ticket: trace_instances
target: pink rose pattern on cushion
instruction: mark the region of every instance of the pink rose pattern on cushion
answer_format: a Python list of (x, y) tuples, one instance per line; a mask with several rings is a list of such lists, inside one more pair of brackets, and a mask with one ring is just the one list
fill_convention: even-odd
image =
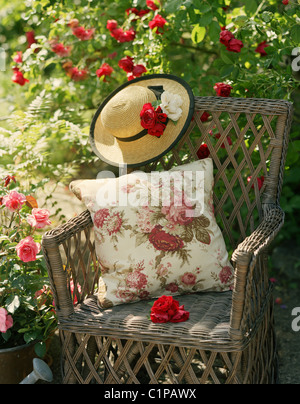
[[(91, 196), (92, 184), (87, 182), (86, 189), (81, 186), (80, 191), (84, 202), (90, 210), (94, 225), (96, 241), (96, 251), (100, 261), (101, 271), (98, 294), (101, 306), (105, 308), (124, 303), (129, 303), (163, 295), (176, 295), (204, 291), (227, 291), (232, 289), (233, 279), (233, 269), (229, 262), (224, 241), (213, 214), (212, 197), (213, 175), (210, 180), (206, 197), (206, 208), (201, 216), (194, 214), (195, 208), (184, 195), (181, 206), (175, 203), (177, 195), (175, 188), (173, 192), (174, 199), (168, 207), (161, 202), (155, 206), (121, 207), (123, 206), (99, 207), (95, 202), (96, 198)], [(135, 183), (120, 185), (120, 192), (132, 195), (141, 191), (142, 182), (138, 178)], [(202, 160), (203, 165), (208, 163)]]

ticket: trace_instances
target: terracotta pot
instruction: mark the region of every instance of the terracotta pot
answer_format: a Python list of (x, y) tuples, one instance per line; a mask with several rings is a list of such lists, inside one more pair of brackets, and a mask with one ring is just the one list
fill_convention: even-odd
[(0, 349), (0, 384), (19, 384), (28, 374), (32, 372), (33, 368), (33, 360), (36, 356), (34, 349), (34, 343), (23, 345), (18, 347), (6, 349)]

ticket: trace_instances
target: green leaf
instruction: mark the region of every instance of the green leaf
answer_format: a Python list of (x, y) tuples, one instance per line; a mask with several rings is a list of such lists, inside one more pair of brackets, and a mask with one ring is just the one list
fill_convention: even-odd
[(291, 29), (291, 36), (293, 41), (298, 44), (300, 43), (300, 25), (294, 25)]
[(231, 56), (229, 52), (230, 51), (228, 51), (224, 49), (222, 49), (221, 52), (221, 58), (225, 64), (231, 65), (234, 64), (233, 59), (232, 61)]
[(24, 335), (24, 339), (27, 344), (33, 341), (37, 338), (37, 334), (35, 330), (27, 332)]
[(192, 41), (196, 44), (201, 42), (204, 40), (206, 33), (206, 29), (205, 27), (201, 27), (198, 23), (194, 28), (191, 35)]
[(40, 358), (43, 358), (46, 354), (46, 346), (45, 342), (41, 342), (43, 341), (39, 342), (34, 346), (35, 352)]
[(220, 33), (221, 31), (219, 23), (215, 21), (212, 21), (209, 26), (209, 33), (210, 37), (213, 42), (218, 42), (220, 37)]
[(171, 0), (167, 2), (165, 6), (165, 9), (167, 13), (173, 13), (177, 11), (181, 6), (182, 4), (182, 0)]
[(267, 23), (269, 23), (273, 18), (273, 13), (268, 11), (264, 11), (262, 14), (262, 20)]
[(257, 10), (258, 6), (256, 0), (247, 0), (246, 4), (245, 5), (245, 10), (247, 14), (248, 15), (252, 15)]
[(8, 312), (12, 314), (14, 314), (16, 310), (20, 307), (20, 300), (18, 296), (13, 294), (9, 296), (6, 301), (6, 307)]

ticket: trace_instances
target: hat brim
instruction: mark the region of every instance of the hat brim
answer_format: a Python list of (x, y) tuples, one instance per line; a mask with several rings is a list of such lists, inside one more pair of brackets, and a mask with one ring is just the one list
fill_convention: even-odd
[[(136, 167), (146, 165), (157, 160), (171, 150), (187, 131), (193, 116), (194, 110), (194, 96), (190, 87), (184, 80), (175, 76), (166, 74), (156, 74), (140, 77), (125, 83), (108, 96), (98, 109), (93, 119), (90, 130), (90, 141), (93, 151), (100, 159), (113, 166), (127, 165), (129, 167)], [(101, 122), (101, 113), (103, 109), (112, 98), (119, 92), (129, 86), (141, 86), (145, 87), (152, 86), (163, 86), (164, 90), (181, 96), (183, 100), (182, 111), (182, 115), (176, 124), (171, 121), (169, 121), (163, 134), (160, 138), (146, 134), (143, 138), (129, 142), (124, 142), (117, 139), (110, 133), (106, 131)]]

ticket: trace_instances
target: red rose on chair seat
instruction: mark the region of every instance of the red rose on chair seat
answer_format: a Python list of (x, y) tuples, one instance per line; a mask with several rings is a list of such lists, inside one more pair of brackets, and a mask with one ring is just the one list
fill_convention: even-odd
[(158, 225), (157, 224), (152, 231), (149, 236), (149, 240), (152, 245), (158, 250), (165, 251), (174, 251), (179, 250), (179, 249), (184, 247), (184, 244), (181, 238), (177, 236), (171, 235), (162, 230), (162, 226)]
[(163, 296), (156, 300), (153, 304), (150, 315), (151, 321), (155, 323), (165, 323), (169, 322), (173, 323), (177, 323), (185, 321), (189, 319), (189, 312), (185, 311), (183, 306), (179, 306), (179, 302), (176, 300), (174, 300), (172, 296)]
[(175, 315), (171, 318), (170, 322), (173, 323), (177, 323), (187, 321), (189, 318), (190, 314), (189, 312), (184, 310), (184, 306), (180, 306), (178, 310)]

